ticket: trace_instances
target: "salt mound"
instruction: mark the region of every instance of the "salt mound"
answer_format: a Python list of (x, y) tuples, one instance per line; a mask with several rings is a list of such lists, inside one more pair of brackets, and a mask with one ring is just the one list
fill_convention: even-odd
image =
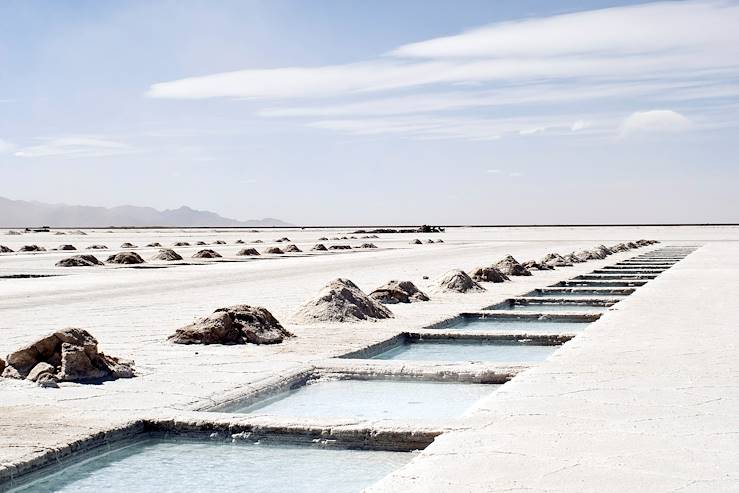
[(241, 239), (239, 239), (235, 241), (235, 244), (242, 244), (246, 243)]
[(220, 258), (223, 256), (211, 249), (203, 249), (193, 254), (192, 258)]
[(359, 248), (368, 249), (376, 249), (377, 247), (375, 244), (371, 243), (364, 243), (360, 245)]
[(59, 261), (55, 264), (58, 267), (85, 267), (92, 266), (105, 265), (93, 255), (77, 255), (70, 257), (66, 258)]
[(66, 235), (66, 233), (62, 231), (58, 231), (54, 232), (54, 235)]
[(579, 258), (576, 254), (572, 253), (571, 253), (564, 256), (563, 257), (566, 261), (574, 264), (575, 263), (581, 263), (585, 261), (585, 260)]
[(623, 243), (620, 243), (610, 247), (611, 250), (615, 252), (622, 252), (627, 251), (630, 249), (627, 245)]
[(470, 273), (471, 279), (478, 282), (487, 282), (500, 283), (510, 279), (509, 277), (501, 272), (500, 270), (495, 267), (479, 267), (475, 269)]
[(603, 257), (601, 258), (604, 258), (614, 253), (612, 250), (607, 247), (603, 245), (598, 245), (594, 250), (598, 251)]
[(284, 252), (283, 250), (278, 247), (271, 247), (269, 248), (265, 249), (263, 253), (268, 254), (283, 254)]
[(245, 249), (241, 249), (237, 254), (239, 256), (256, 256), (260, 255), (259, 253), (256, 249), (252, 248), (243, 248)]
[(262, 307), (254, 307), (247, 305), (237, 305), (229, 307), (216, 309), (212, 315), (199, 319), (194, 323), (181, 328), (168, 338), (171, 342), (179, 344), (270, 344), (281, 343), (286, 337), (294, 337), (274, 317), (268, 310)]
[(521, 265), (515, 258), (509, 255), (494, 265), (503, 273), (510, 276), (530, 276), (531, 272)]
[(426, 242), (428, 244), (433, 244), (435, 243), (433, 239), (427, 239)]
[(158, 242), (154, 242), (146, 245), (146, 247), (161, 247), (162, 245)]
[[(190, 243), (186, 242), (182, 241), (184, 242), (176, 242), (172, 245), (176, 247), (181, 247), (190, 246)], [(204, 242), (203, 244), (205, 244)]]
[(329, 250), (347, 250), (351, 249), (351, 246), (347, 245), (331, 245), (329, 248)]
[(318, 244), (317, 244), (310, 250), (315, 251), (326, 251), (328, 250), (325, 245), (324, 245), (320, 243)]
[(284, 252), (288, 253), (297, 253), (302, 252), (296, 245), (292, 244), (285, 246)]
[(41, 385), (55, 387), (58, 381), (88, 382), (134, 377), (133, 362), (125, 361), (98, 352), (97, 341), (87, 330), (75, 328), (67, 328), (49, 335), (33, 343), (10, 354), (7, 359), (7, 366), (1, 375), (8, 378), (25, 379), (34, 381)]
[(320, 321), (325, 322), (351, 322), (363, 320), (371, 320), (393, 318), (392, 312), (363, 292), (350, 280), (340, 278), (332, 281), (320, 291), (317, 297), (306, 302), (296, 313), (296, 319), (307, 323)]
[(402, 281), (392, 280), (384, 285), (376, 289), (369, 294), (370, 297), (384, 304), (409, 303), (423, 301), (429, 301), (429, 297), (421, 291), (410, 281)]
[(468, 275), (464, 272), (460, 270), (450, 270), (439, 280), (439, 290), (463, 293), (470, 292), (484, 291), (485, 289), (476, 282)]
[(627, 245), (630, 249), (635, 249), (640, 247), (635, 243), (633, 242), (628, 242)]
[(326, 237), (322, 237), (318, 238), (318, 241), (328, 241), (328, 238)]
[(7, 231), (6, 235), (21, 235), (22, 233), (18, 231), (10, 230), (8, 231)]
[(104, 245), (96, 244), (86, 247), (86, 249), (91, 250), (104, 250), (108, 249), (108, 247)]
[(14, 251), (8, 247), (4, 245), (0, 245), (0, 253), (11, 253)]
[(573, 264), (569, 261), (559, 254), (557, 253), (548, 253), (541, 261), (541, 263), (552, 267), (559, 267), (570, 266)]
[(119, 264), (141, 264), (146, 262), (136, 253), (134, 252), (121, 252), (117, 254), (112, 255), (107, 258), (106, 262), (110, 263)]
[(87, 233), (81, 230), (73, 230), (75, 231), (70, 231), (69, 234), (81, 235), (86, 236), (87, 234)]
[(138, 248), (138, 246), (133, 244), (129, 242), (125, 242), (119, 246), (121, 247), (119, 248), (125, 249)]
[(78, 250), (73, 245), (69, 244), (63, 244), (65, 245), (60, 245), (60, 246), (56, 248), (56, 250), (63, 251), (73, 251)]
[(183, 257), (173, 250), (166, 248), (161, 248), (157, 254), (151, 258), (151, 260), (170, 261), (176, 261), (183, 260)]
[(39, 252), (46, 251), (46, 249), (45, 248), (34, 244), (35, 245), (25, 245), (21, 247), (18, 251), (21, 252)]
[(259, 239), (255, 240), (254, 239), (253, 243), (263, 243), (263, 241)]
[(521, 265), (528, 270), (554, 270), (554, 266), (538, 262), (534, 260), (529, 260), (522, 263)]
[(418, 239), (415, 239), (411, 241), (410, 244), (415, 245), (419, 245), (423, 243)]
[(222, 240), (217, 240), (213, 242), (213, 244), (220, 245), (222, 245), (226, 244), (226, 241)]
[(194, 244), (198, 246), (203, 246), (207, 245), (207, 242), (200, 240), (202, 241), (198, 241)]

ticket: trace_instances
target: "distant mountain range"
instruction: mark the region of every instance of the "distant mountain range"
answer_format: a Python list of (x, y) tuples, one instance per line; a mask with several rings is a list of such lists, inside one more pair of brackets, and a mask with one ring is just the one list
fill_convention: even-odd
[(291, 224), (272, 218), (242, 221), (224, 217), (213, 212), (196, 210), (186, 206), (175, 209), (160, 211), (150, 207), (129, 206), (127, 205), (109, 208), (90, 206), (74, 206), (62, 204), (49, 204), (33, 201), (12, 200), (0, 197), (0, 227), (19, 228), (44, 226), (59, 227), (139, 227), (158, 226), (181, 227), (221, 227), (225, 226), (250, 227), (292, 226)]

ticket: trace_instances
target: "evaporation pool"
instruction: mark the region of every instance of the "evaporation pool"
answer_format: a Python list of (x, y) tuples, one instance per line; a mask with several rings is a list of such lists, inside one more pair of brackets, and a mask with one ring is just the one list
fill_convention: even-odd
[(565, 333), (579, 332), (585, 329), (591, 321), (589, 320), (580, 321), (548, 319), (526, 318), (471, 317), (464, 317), (453, 325), (448, 327), (444, 327), (440, 329), (446, 331), (469, 330), (492, 331), (504, 331), (510, 333), (525, 333), (541, 331)]
[(343, 379), (339, 380), (320, 378), (296, 389), (281, 393), (247, 406), (233, 406), (227, 412), (266, 414), (279, 416), (324, 418), (328, 417), (370, 419), (407, 419), (415, 421), (427, 420), (441, 420), (459, 417), (479, 399), (495, 391), (501, 385), (493, 384), (476, 384), (421, 381)]
[(544, 360), (560, 347), (556, 345), (536, 345), (523, 343), (516, 341), (494, 341), (456, 340), (452, 341), (444, 340), (427, 340), (429, 341), (406, 342), (393, 347), (374, 356), (373, 359), (388, 360), (427, 361), (478, 361), (508, 363), (517, 362), (539, 362)]
[(497, 310), (507, 310), (531, 312), (541, 313), (564, 312), (595, 313), (605, 312), (610, 307), (601, 305), (593, 305), (570, 303), (515, 303), (512, 304), (491, 308)]
[(200, 440), (147, 438), (80, 462), (74, 463), (56, 473), (11, 491), (15, 493), (46, 492), (94, 493), (169, 492), (175, 493), (216, 491), (227, 492), (301, 493), (306, 492), (359, 492), (411, 460), (415, 455), (407, 452), (366, 451), (311, 446), (240, 443)]

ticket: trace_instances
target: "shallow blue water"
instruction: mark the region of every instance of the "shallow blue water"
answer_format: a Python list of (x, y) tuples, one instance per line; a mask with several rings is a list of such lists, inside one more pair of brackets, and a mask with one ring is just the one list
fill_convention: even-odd
[(583, 331), (589, 324), (589, 322), (554, 321), (550, 320), (524, 319), (505, 319), (492, 317), (478, 318), (468, 317), (453, 326), (440, 329), (445, 331), (464, 330), (475, 330), (496, 331), (501, 330), (518, 333), (524, 333), (540, 331), (552, 331), (569, 333)]
[(148, 492), (166, 493), (199, 492), (255, 492), (260, 493), (337, 492), (342, 493), (359, 492), (409, 461), (415, 456), (411, 453), (333, 449), (306, 446), (262, 445), (189, 440), (146, 439), (121, 449), (117, 449), (88, 461), (74, 464), (43, 480), (14, 491), (20, 492), (121, 493)]
[(300, 417), (327, 417), (373, 419), (406, 419), (416, 421), (446, 419), (460, 416), (479, 399), (495, 391), (501, 385), (487, 384), (442, 383), (423, 381), (362, 380), (338, 380), (320, 379), (294, 390), (282, 393), (252, 405), (237, 409), (232, 412), (252, 413)]
[(509, 310), (541, 313), (560, 312), (577, 312), (598, 313), (606, 311), (608, 307), (604, 306), (577, 304), (549, 303), (545, 304), (533, 303), (531, 304), (515, 304), (495, 309), (504, 310)]
[(559, 348), (559, 346), (543, 346), (504, 341), (494, 343), (478, 341), (455, 341), (451, 342), (426, 341), (401, 344), (375, 356), (373, 359), (390, 360), (429, 361), (478, 361), (507, 363), (512, 362), (541, 362)]

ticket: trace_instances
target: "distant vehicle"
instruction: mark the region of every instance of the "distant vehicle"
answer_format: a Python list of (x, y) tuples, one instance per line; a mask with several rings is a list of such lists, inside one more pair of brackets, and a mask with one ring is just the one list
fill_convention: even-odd
[(25, 228), (25, 232), (50, 232), (50, 227), (48, 226), (41, 226), (43, 227), (31, 228)]

